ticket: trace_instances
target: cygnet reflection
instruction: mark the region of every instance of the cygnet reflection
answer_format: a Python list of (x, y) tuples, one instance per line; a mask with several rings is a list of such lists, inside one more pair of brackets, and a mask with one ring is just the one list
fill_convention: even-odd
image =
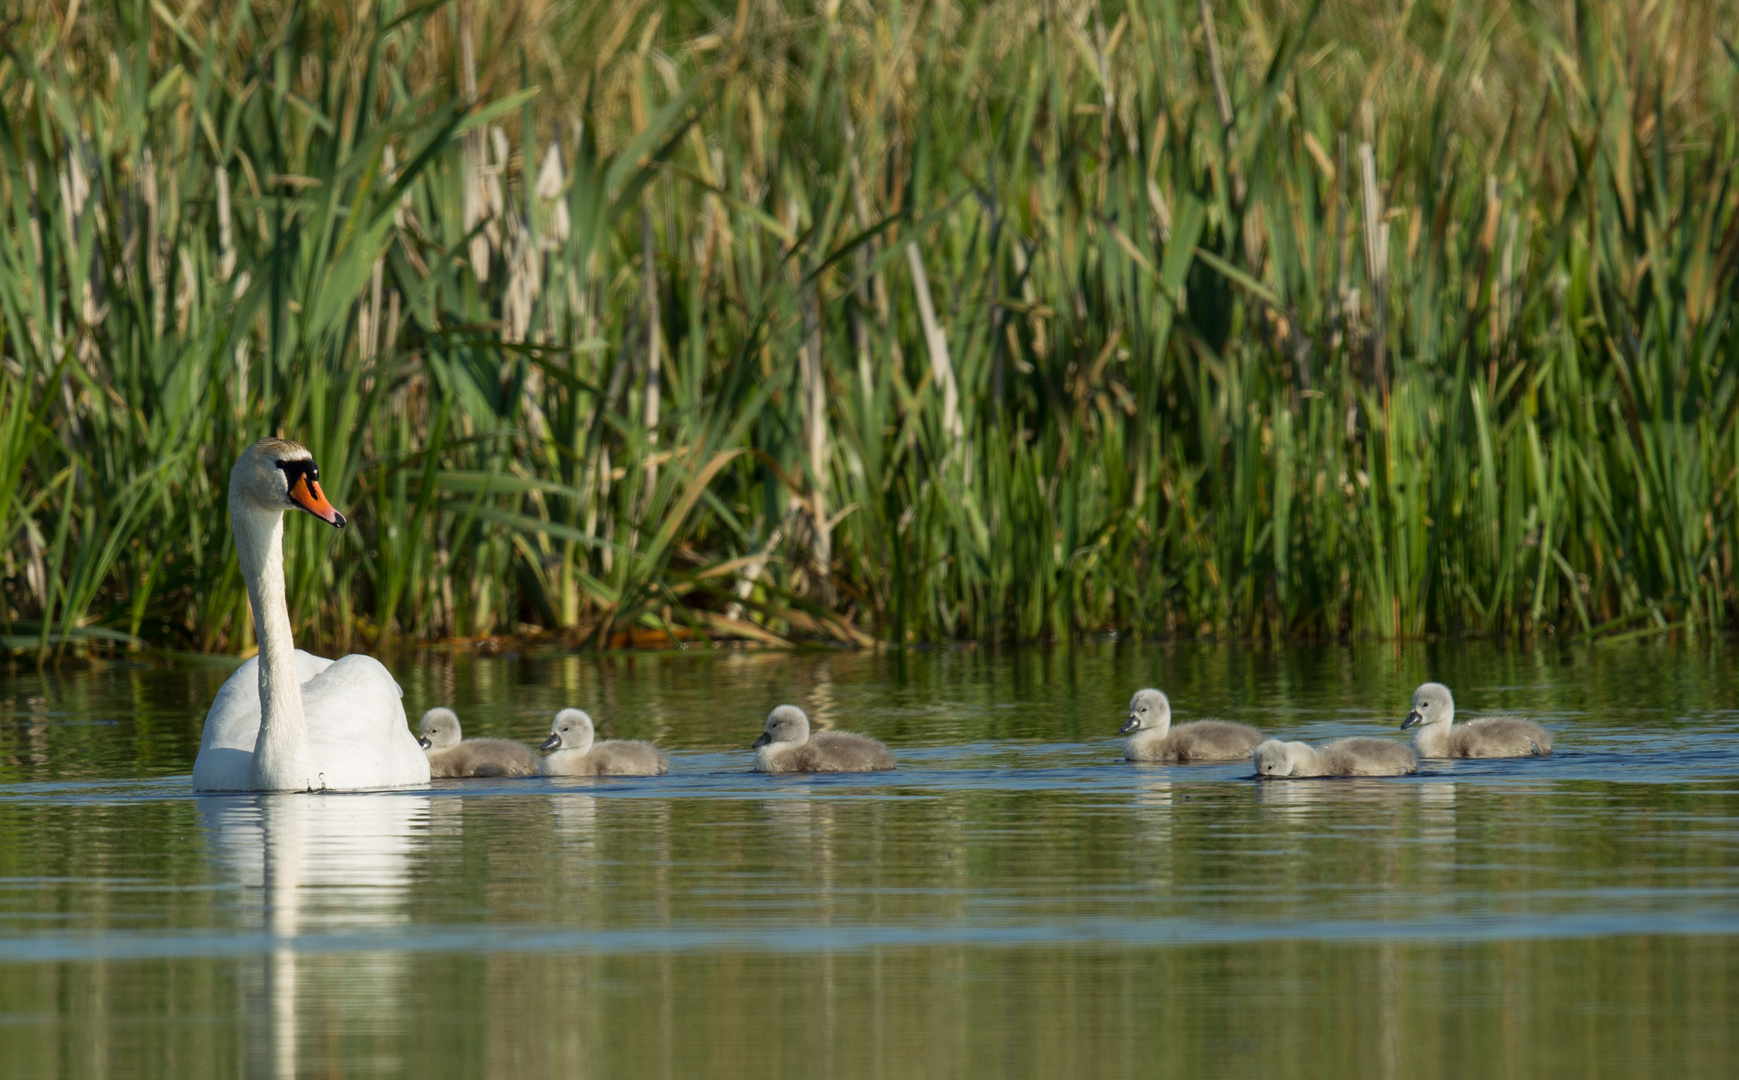
[(1384, 806), (1397, 808), (1414, 798), (1413, 788), (1384, 782), (1376, 778), (1360, 778), (1354, 777), (1338, 783), (1326, 784), (1290, 784), (1268, 783), (1255, 785), (1257, 804), (1285, 814), (1301, 814), (1321, 808), (1334, 808)]
[(552, 798), (557, 838), (565, 845), (589, 846), (595, 842), (597, 837), (597, 800), (594, 796), (582, 794), (564, 794)]
[(1133, 797), (1139, 837), (1153, 844), (1168, 848), (1173, 838), (1173, 808), (1174, 796), (1173, 785), (1168, 779), (1137, 783)]

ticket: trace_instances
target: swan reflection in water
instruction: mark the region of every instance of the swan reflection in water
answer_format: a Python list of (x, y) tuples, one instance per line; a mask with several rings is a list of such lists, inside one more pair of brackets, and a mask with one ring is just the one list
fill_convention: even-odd
[[(315, 951), (297, 941), (310, 936), (387, 930), (411, 923), (407, 903), (412, 877), (412, 852), (422, 841), (431, 812), (427, 796), (391, 794), (294, 794), (202, 799), (201, 814), (212, 857), (224, 875), (243, 888), (238, 921), (257, 926), (270, 939), (259, 998), (246, 1002), (250, 1025), (265, 1024), (268, 1038), (249, 1042), (267, 1048), (269, 1062), (252, 1062), (248, 1072), (290, 1079), (298, 1074), (299, 956)], [(391, 1016), (401, 979), (403, 955), (383, 950), (300, 958), (304, 964), (320, 967), (320, 979), (309, 979), (308, 994), (330, 1007), (336, 994)]]

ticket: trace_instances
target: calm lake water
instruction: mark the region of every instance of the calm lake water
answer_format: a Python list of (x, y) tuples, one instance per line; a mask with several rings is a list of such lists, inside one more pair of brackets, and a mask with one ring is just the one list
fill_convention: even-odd
[[(1723, 1076), (1739, 1067), (1739, 733), (1734, 666), (1721, 644), (1515, 650), (1465, 643), (1296, 649), (1108, 644), (1045, 652), (945, 651), (873, 655), (405, 656), (393, 661), (412, 720), (433, 703), (456, 706), (468, 733), (540, 741), (558, 706), (586, 706), (605, 737), (650, 738), (675, 751), (667, 778), (438, 782), (426, 791), (350, 795), (193, 797), (188, 782), (204, 710), (226, 669), (131, 667), (0, 677), (0, 1072), (29, 1077), (427, 1076), (880, 1077), (1358, 1076), (1362, 1077)], [(1448, 681), (1461, 711), (1521, 710), (1554, 728), (1559, 752), (1545, 760), (1439, 763), (1403, 780), (1253, 780), (1250, 766), (1127, 766), (1115, 734), (1134, 688), (1166, 687), (1180, 721), (1214, 714), (1307, 740), (1395, 731), (1416, 683)], [(783, 700), (886, 741), (901, 755), (896, 773), (772, 779), (747, 772), (765, 712)]]

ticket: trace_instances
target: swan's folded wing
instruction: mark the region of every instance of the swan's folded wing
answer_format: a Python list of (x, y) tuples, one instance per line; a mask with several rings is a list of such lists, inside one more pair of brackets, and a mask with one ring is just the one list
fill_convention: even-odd
[(256, 741), (261, 714), (258, 681), (259, 662), (256, 655), (239, 666), (219, 689), (206, 715), (202, 737), (201, 755), (211, 748), (243, 749), (251, 754)]
[[(257, 739), (261, 714), (258, 684), (259, 662), (257, 655), (241, 664), (221, 686), (208, 711), (204, 724), (200, 751), (193, 770), (193, 788), (198, 791), (248, 790), (252, 756)], [(295, 653), (299, 678), (304, 686), (332, 666), (333, 661), (297, 649)]]
[[(240, 665), (222, 685), (208, 710), (202, 736), (202, 747), (224, 747), (242, 749), (252, 752), (257, 736), (260, 719), (259, 676), (259, 662), (257, 654)], [(304, 685), (332, 666), (333, 661), (297, 649), (295, 653), (299, 678)]]
[(428, 783), (430, 775), (428, 760), (408, 726), (402, 703), (402, 691), (383, 665), (371, 656), (351, 655), (340, 659), (303, 686), (304, 709), (315, 766), (329, 787), (345, 789), (404, 786)]

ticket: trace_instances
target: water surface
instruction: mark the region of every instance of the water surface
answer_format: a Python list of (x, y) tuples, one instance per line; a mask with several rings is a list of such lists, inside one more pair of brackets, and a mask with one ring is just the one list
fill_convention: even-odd
[[(675, 751), (667, 778), (442, 782), (424, 791), (351, 795), (193, 797), (187, 784), (203, 712), (224, 668), (111, 665), (80, 672), (0, 674), (0, 1048), (29, 1076), (928, 1076), (1367, 1075), (1371, 1076), (1730, 1075), (1739, 1055), (1739, 738), (1723, 646), (1514, 650), (1449, 643), (1266, 651), (1233, 647), (1100, 645), (1047, 652), (963, 650), (878, 655), (406, 656), (394, 661), (412, 717), (436, 702), (457, 707), (468, 733), (539, 741), (558, 706), (586, 706), (606, 737), (652, 738)], [(1114, 733), (1134, 687), (1168, 688), (1180, 720), (1215, 714), (1305, 739), (1394, 732), (1413, 686), (1429, 676), (1456, 687), (1458, 711), (1521, 710), (1554, 728), (1559, 752), (1544, 760), (1431, 763), (1416, 778), (1256, 782), (1245, 763), (1181, 768), (1122, 764)], [(902, 758), (895, 774), (772, 779), (749, 773), (749, 743), (779, 701), (886, 740)]]

